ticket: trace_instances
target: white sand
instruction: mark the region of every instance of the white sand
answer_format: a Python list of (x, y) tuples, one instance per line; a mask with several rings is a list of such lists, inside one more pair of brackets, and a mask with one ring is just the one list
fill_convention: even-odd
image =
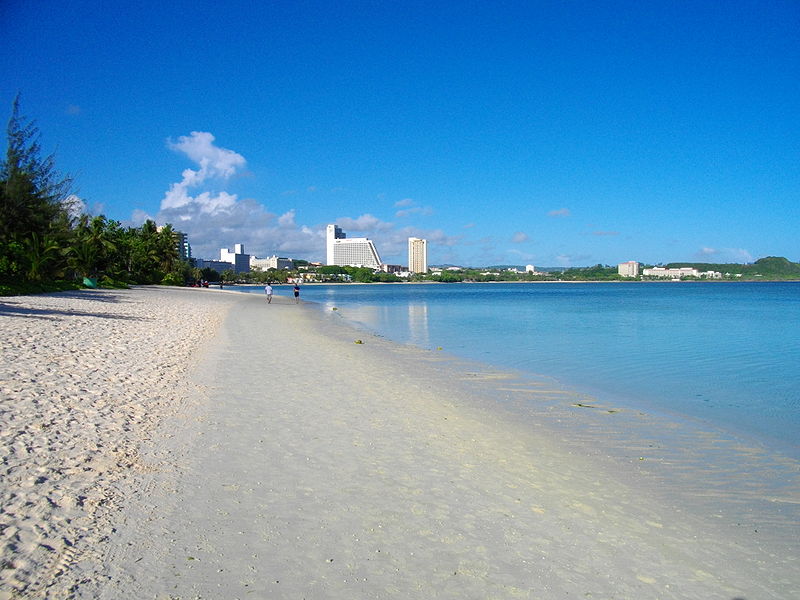
[(162, 291), (152, 287), (120, 291), (86, 291), (29, 297), (0, 298), (0, 330), (2, 334), (2, 359), (0, 363), (0, 522), (2, 558), (0, 597), (63, 597), (85, 577), (93, 580), (100, 571), (107, 539), (126, 504), (136, 475), (152, 467), (139, 457), (140, 448), (167, 416), (192, 410), (187, 404), (187, 374), (202, 343), (215, 334), (231, 296), (191, 290)]
[[(3, 393), (3, 592), (20, 591), (20, 597), (135, 598), (587, 598), (763, 599), (799, 597), (797, 462), (761, 459), (751, 463), (782, 470), (788, 485), (768, 498), (748, 474), (729, 467), (703, 469), (679, 453), (661, 456), (680, 463), (675, 492), (658, 488), (666, 479), (647, 469), (646, 427), (653, 424), (637, 415), (621, 415), (622, 431), (605, 428), (596, 410), (571, 406), (586, 399), (544, 385), (448, 362), (443, 355), (399, 346), (352, 330), (279, 296), (268, 307), (263, 298), (199, 290), (140, 290), (91, 294), (114, 302), (64, 297), (11, 299), (7, 303), (58, 310), (50, 322), (0, 311), (3, 328), (21, 336), (3, 355)], [(235, 302), (235, 307), (196, 367), (187, 371), (188, 356), (203, 338), (204, 322)], [(751, 455), (714, 436), (705, 445)], [(698, 490), (707, 491), (713, 502), (682, 502)], [(593, 445), (608, 429), (615, 437), (606, 449)], [(144, 319), (99, 318), (92, 313)], [(93, 333), (76, 332), (79, 321)], [(65, 313), (79, 306), (87, 315)]]

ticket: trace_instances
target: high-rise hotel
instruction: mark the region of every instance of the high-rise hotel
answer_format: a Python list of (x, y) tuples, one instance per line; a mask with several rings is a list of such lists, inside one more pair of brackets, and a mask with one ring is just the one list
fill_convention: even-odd
[(347, 238), (342, 229), (334, 224), (329, 224), (327, 228), (326, 247), (328, 265), (366, 267), (377, 269), (381, 267), (381, 260), (373, 242), (367, 238)]
[(427, 260), (427, 240), (418, 238), (410, 237), (408, 240), (408, 269), (410, 273), (427, 273), (428, 269)]

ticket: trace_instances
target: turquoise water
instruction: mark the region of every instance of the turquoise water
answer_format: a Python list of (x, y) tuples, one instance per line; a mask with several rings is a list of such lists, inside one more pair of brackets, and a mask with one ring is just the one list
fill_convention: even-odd
[[(700, 419), (750, 436), (799, 458), (800, 387), (800, 283), (598, 283), (498, 284), (304, 285), (302, 299), (318, 302), (328, 310), (334, 307), (343, 318), (393, 340), (426, 348), (442, 347), (447, 352), (473, 360), (555, 378), (568, 387), (591, 393), (604, 401)], [(278, 285), (277, 295), (290, 295), (290, 289)]]

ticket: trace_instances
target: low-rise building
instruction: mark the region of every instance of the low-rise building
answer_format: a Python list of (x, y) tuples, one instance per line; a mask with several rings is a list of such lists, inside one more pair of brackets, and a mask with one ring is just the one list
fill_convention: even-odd
[(677, 279), (688, 277), (697, 278), (718, 279), (722, 277), (721, 272), (711, 271), (700, 272), (698, 269), (690, 267), (675, 267), (671, 268), (665, 267), (654, 267), (642, 270), (642, 274), (647, 277), (653, 277)]
[(289, 258), (279, 257), (275, 255), (265, 258), (261, 258), (251, 255), (249, 262), (250, 269), (259, 268), (265, 271), (269, 269), (284, 270), (294, 270), (294, 264), (293, 260)]

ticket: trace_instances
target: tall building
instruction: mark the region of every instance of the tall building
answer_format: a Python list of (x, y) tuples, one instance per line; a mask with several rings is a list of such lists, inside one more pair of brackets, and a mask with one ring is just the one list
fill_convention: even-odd
[(418, 238), (410, 237), (408, 240), (408, 271), (411, 273), (427, 273), (428, 269), (427, 262), (427, 240)]
[(618, 264), (618, 275), (625, 277), (639, 277), (639, 263), (636, 261), (629, 261), (627, 262)]
[(347, 238), (342, 229), (334, 224), (328, 224), (326, 232), (326, 253), (328, 265), (366, 267), (377, 269), (381, 267), (381, 260), (373, 242), (367, 238)]
[(237, 273), (250, 271), (250, 255), (244, 253), (244, 244), (235, 244), (233, 252), (226, 248), (220, 249), (220, 261), (231, 263), (234, 265), (234, 271)]

